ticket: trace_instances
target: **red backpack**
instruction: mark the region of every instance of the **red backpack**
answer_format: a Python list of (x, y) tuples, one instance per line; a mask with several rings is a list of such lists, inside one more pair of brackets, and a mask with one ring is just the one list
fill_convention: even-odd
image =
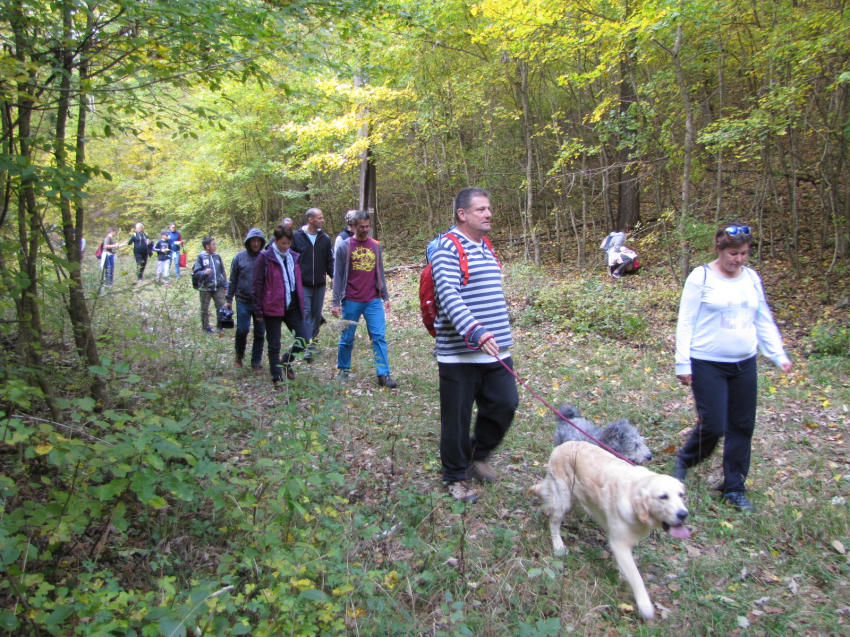
[[(419, 294), (421, 315), (423, 324), (431, 336), (436, 337), (435, 322), (439, 314), (439, 306), (437, 300), (432, 268), (430, 261), (423, 270), (420, 276)], [(458, 252), (461, 271), (463, 276), (462, 285), (467, 285), (469, 278), (468, 258), (459, 238), (451, 232), (447, 232), (444, 236), (453, 242)], [(495, 258), (501, 269), (501, 264), (489, 239), (485, 236), (483, 241)]]

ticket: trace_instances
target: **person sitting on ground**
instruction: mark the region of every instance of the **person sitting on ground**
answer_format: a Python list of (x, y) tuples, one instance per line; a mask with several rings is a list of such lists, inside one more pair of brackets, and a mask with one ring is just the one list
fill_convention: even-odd
[(254, 331), (251, 358), (251, 366), (254, 371), (262, 371), (262, 358), (265, 335), (265, 323), (253, 317), (255, 310), (253, 298), (254, 267), (261, 250), (265, 247), (266, 242), (264, 234), (259, 228), (251, 228), (244, 241), (245, 249), (236, 254), (232, 260), (225, 307), (231, 310), (234, 297), (237, 302), (236, 312), (235, 353), (234, 367), (242, 368), (252, 318)]
[(634, 265), (633, 265), (637, 258), (637, 253), (626, 246), (624, 245), (617, 248), (614, 255), (609, 255), (609, 271), (612, 276), (617, 279), (622, 278), (624, 273), (632, 272)]
[(166, 229), (161, 232), (161, 239), (154, 244), (153, 250), (157, 255), (157, 267), (156, 271), (155, 282), (161, 282), (168, 286), (168, 280), (170, 272), (171, 256), (171, 245), (169, 233)]
[[(217, 245), (213, 237), (207, 236), (202, 239), (203, 251), (199, 254), (193, 267), (193, 276), (198, 278), (199, 286), (202, 328), (204, 332), (210, 334), (214, 333), (210, 325), (209, 314), (210, 300), (214, 302), (216, 311), (224, 306), (227, 283), (227, 277), (221, 257), (216, 252)], [(219, 326), (218, 330), (219, 336), (223, 336), (223, 331)]]
[(304, 322), (304, 302), (300, 268), (298, 264), (299, 255), (290, 249), (293, 235), (293, 227), (280, 224), (274, 230), (274, 239), (266, 249), (261, 251), (254, 265), (252, 294), (255, 320), (265, 324), (269, 363), (272, 381), (276, 385), (283, 381), (280, 358), (282, 325), (295, 332), (295, 342), (283, 357), (283, 369), (288, 380), (294, 380), (296, 375), (291, 362), (295, 354), (303, 352), (310, 338)]

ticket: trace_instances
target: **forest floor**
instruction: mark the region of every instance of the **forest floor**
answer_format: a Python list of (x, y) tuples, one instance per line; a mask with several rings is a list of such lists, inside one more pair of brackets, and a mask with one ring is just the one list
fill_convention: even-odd
[[(682, 541), (657, 531), (639, 545), (635, 554), (659, 618), (653, 627), (639, 621), (630, 589), (620, 580), (600, 528), (577, 512), (564, 522), (565, 555), (553, 555), (545, 518), (526, 490), (545, 475), (555, 417), (523, 388), (512, 428), (491, 460), (501, 479), (478, 487), (480, 502), (467, 506), (449, 499), (440, 480), (438, 379), (432, 339), (421, 327), (418, 314), (418, 269), (400, 270), (389, 276), (392, 310), (388, 318), (389, 357), (398, 390), (378, 388), (365, 326), (358, 327), (350, 382), (335, 381), (338, 323), (330, 317), (320, 336), (321, 354), (312, 362), (296, 363), (297, 379), (273, 390), (268, 374), (233, 368), (232, 332), (221, 338), (201, 334), (197, 298), (186, 275), (171, 286), (129, 285), (126, 271), (112, 291), (110, 322), (139, 318), (154, 347), (167, 354), (160, 363), (136, 357), (132, 369), (150, 389), (175, 355), (207, 377), (202, 387), (227, 395), (231, 408), (227, 451), (244, 475), (260, 471), (257, 438), (279, 443), (295, 430), (280, 434), (284, 416), (313, 437), (312, 469), (339, 472), (341, 479), (307, 487), (300, 523), (314, 524), (313, 535), (342, 552), (341, 558), (328, 549), (307, 581), (330, 581), (334, 568), (349, 575), (347, 587), (333, 589), (342, 601), (344, 632), (351, 634), (468, 635), (804, 635), (850, 635), (850, 526), (847, 515), (850, 498), (850, 388), (848, 359), (808, 357), (808, 333), (825, 311), (813, 294), (797, 293), (766, 267), (766, 286), (796, 368), (787, 376), (760, 358), (759, 407), (748, 488), (758, 514), (745, 516), (722, 504), (712, 487), (722, 477), (718, 453), (687, 478), (690, 538)], [(551, 403), (572, 402), (599, 425), (625, 416), (640, 429), (654, 455), (647, 466), (658, 473), (670, 472), (673, 456), (694, 423), (693, 397), (675, 379), (672, 359), (678, 289), (663, 273), (646, 272), (623, 280), (516, 265), (505, 268), (506, 289), (513, 321), (515, 370)], [(560, 285), (603, 305), (614, 299), (621, 309), (633, 298), (643, 328), (632, 338), (601, 337), (589, 327), (571, 331), (539, 301), (543, 290), (558, 293)], [(332, 530), (331, 537), (319, 534), (318, 527)], [(238, 534), (221, 543), (239, 544)], [(325, 503), (310, 511), (307, 501)]]

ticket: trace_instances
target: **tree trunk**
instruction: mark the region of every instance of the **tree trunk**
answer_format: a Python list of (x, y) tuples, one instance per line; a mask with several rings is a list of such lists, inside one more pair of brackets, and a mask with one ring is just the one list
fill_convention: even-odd
[(533, 212), (534, 190), (533, 174), (534, 162), (532, 139), (533, 134), (529, 99), (528, 94), (528, 63), (521, 60), (519, 64), (520, 70), (520, 94), (523, 118), (523, 129), (526, 153), (525, 173), (526, 183), (526, 194), (525, 209), (527, 228), (534, 250), (534, 263), (539, 266), (541, 261), (540, 254), (540, 246), (535, 225)]
[(624, 143), (623, 139), (630, 139), (634, 133), (629, 117), (629, 107), (637, 102), (637, 98), (631, 76), (631, 47), (627, 43), (627, 50), (622, 53), (620, 59), (620, 143), (618, 175), (618, 193), (617, 230), (624, 231), (635, 227), (640, 220), (640, 196), (639, 165), (634, 159), (635, 147), (630, 143)]
[[(87, 366), (97, 366), (101, 364), (96, 342), (92, 333), (90, 317), (83, 286), (80, 244), (83, 236), (84, 211), (81, 189), (76, 187), (74, 194), (76, 217), (72, 216), (71, 200), (61, 194), (59, 199), (67, 257), (70, 262), (69, 273), (70, 278), (68, 311), (73, 329), (74, 338), (78, 354)], [(73, 41), (70, 3), (63, 4), (63, 16), (66, 46), (62, 52), (61, 64), (64, 70), (60, 84), (60, 92), (56, 115), (56, 141), (54, 145), (54, 155), (58, 174), (70, 177), (67, 163), (66, 128), (70, 107), (71, 77), (74, 65), (74, 54), (70, 47)], [(85, 93), (81, 92), (79, 98), (79, 116), (76, 142), (75, 175), (79, 179), (85, 160), (85, 136), (87, 105)], [(106, 398), (105, 384), (99, 375), (92, 375), (90, 389), (91, 397), (103, 405)], [(86, 64), (82, 63), (81, 74), (85, 73)], [(82, 83), (86, 79), (83, 74), (80, 79)]]

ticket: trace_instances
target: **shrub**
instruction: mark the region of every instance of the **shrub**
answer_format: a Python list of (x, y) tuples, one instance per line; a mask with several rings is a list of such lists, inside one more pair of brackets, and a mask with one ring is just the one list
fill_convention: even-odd
[(845, 358), (850, 358), (850, 326), (847, 322), (828, 318), (818, 321), (810, 333), (809, 341), (812, 355), (818, 358), (833, 356)]

